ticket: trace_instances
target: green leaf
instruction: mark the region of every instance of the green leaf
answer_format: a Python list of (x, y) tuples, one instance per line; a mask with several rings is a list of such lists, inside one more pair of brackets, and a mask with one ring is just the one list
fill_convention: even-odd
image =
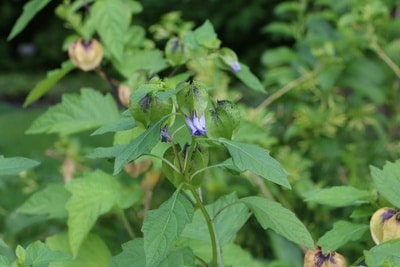
[(324, 234), (318, 241), (317, 244), (321, 246), (324, 252), (326, 252), (329, 250), (335, 251), (342, 246), (349, 243), (351, 241), (356, 241), (360, 239), (365, 233), (365, 232), (369, 231), (369, 226), (365, 224), (361, 224), (344, 221), (339, 221), (334, 224), (332, 229)]
[(116, 146), (108, 147), (100, 147), (96, 148), (90, 153), (86, 155), (86, 157), (91, 158), (114, 158), (121, 154), (121, 153), (123, 150), (127, 145), (114, 145)]
[(114, 121), (118, 120), (119, 116), (119, 112), (115, 102), (111, 95), (104, 95), (90, 88), (85, 88), (81, 90), (81, 95), (71, 94), (63, 95), (61, 103), (48, 109), (44, 114), (37, 118), (26, 132), (27, 134), (50, 133), (57, 133), (63, 135), (67, 135), (100, 127)]
[(15, 24), (12, 29), (11, 32), (7, 38), (8, 42), (12, 39), (22, 31), (37, 13), (44, 8), (47, 4), (51, 2), (51, 0), (31, 0), (25, 4), (23, 8), (23, 12), (20, 16)]
[(370, 166), (370, 169), (374, 185), (382, 197), (383, 197), (392, 204), (398, 208), (400, 208), (400, 195), (398, 190), (400, 187), (400, 160), (394, 162), (386, 162), (382, 170), (379, 169), (373, 166)]
[(116, 121), (111, 122), (101, 127), (92, 133), (91, 135), (99, 135), (110, 132), (115, 132), (127, 130), (128, 130), (133, 128), (137, 126), (135, 122), (129, 113), (129, 117), (123, 117)]
[(115, 58), (119, 62), (123, 62), (124, 44), (124, 36), (128, 29), (130, 23), (131, 17), (131, 10), (124, 1), (118, 0), (111, 1), (107, 0), (100, 0), (95, 2), (91, 9), (91, 13), (94, 23), (96, 30), (100, 36), (105, 47)]
[(144, 235), (144, 248), (146, 256), (146, 266), (152, 266), (164, 259), (174, 244), (181, 234), (185, 226), (192, 221), (192, 219), (194, 212), (194, 207), (190, 201), (177, 190), (173, 195), (173, 196), (161, 205), (158, 209), (149, 211), (146, 218), (143, 223), (142, 231)]
[(72, 254), (75, 258), (83, 241), (95, 223), (98, 217), (108, 212), (119, 203), (121, 192), (120, 184), (118, 182), (115, 178), (101, 171), (95, 171), (84, 175), (82, 178), (75, 179), (66, 186), (67, 190), (72, 194), (66, 205), (69, 215), (68, 222), (69, 232), (68, 232)]
[(284, 46), (272, 49), (268, 49), (262, 56), (261, 61), (264, 65), (271, 66), (284, 64), (289, 63), (297, 59), (297, 54), (290, 48)]
[[(237, 202), (238, 199), (235, 192), (231, 194), (221, 197), (215, 202), (205, 207), (213, 220), (215, 231), (219, 245), (223, 246), (231, 242), (235, 238), (236, 234), (242, 227), (249, 217), (250, 213), (246, 205)], [(191, 224), (187, 224), (181, 236), (185, 237), (210, 242), (210, 237), (207, 225), (203, 215), (200, 210), (196, 210)]]
[(277, 161), (269, 155), (269, 151), (255, 145), (247, 144), (242, 143), (228, 140), (226, 139), (220, 138), (216, 140), (226, 146), (229, 152), (232, 157), (234, 165), (241, 171), (243, 172), (248, 170), (266, 179), (290, 189), (290, 185), (287, 179), (287, 174), (278, 161)]
[(287, 239), (293, 242), (308, 248), (313, 249), (314, 247), (314, 242), (309, 232), (302, 223), (295, 215), (295, 214), (278, 203), (261, 197), (251, 196), (253, 197), (246, 197), (239, 200), (248, 206), (252, 210), (258, 221), (264, 229), (270, 228), (277, 233), (281, 235)]
[(387, 242), (382, 243), (374, 247), (368, 251), (364, 251), (365, 261), (368, 266), (383, 266), (384, 263), (388, 264), (389, 263), (393, 265), (384, 265), (387, 266), (400, 266), (400, 253), (399, 255), (400, 248), (400, 239), (395, 239)]
[(190, 267), (195, 266), (195, 257), (191, 249), (187, 247), (184, 248), (178, 249), (177, 249), (170, 252), (167, 256), (158, 266), (161, 267), (176, 267), (174, 266)]
[(305, 201), (317, 203), (323, 205), (327, 205), (335, 207), (344, 207), (352, 205), (359, 205), (364, 203), (368, 203), (371, 199), (371, 196), (369, 192), (364, 190), (360, 190), (356, 188), (349, 186), (335, 186), (325, 189), (318, 189), (308, 192), (304, 195)]
[[(111, 257), (111, 253), (108, 248), (105, 242), (98, 236), (93, 234), (89, 234), (84, 240), (80, 249), (75, 259), (71, 258), (67, 260), (62, 262), (52, 263), (49, 267), (75, 267), (79, 266), (90, 267), (108, 267)], [(51, 236), (46, 239), (46, 243), (50, 249), (61, 251), (70, 255), (72, 254), (69, 243), (68, 236), (67, 234), (56, 234), (58, 235)]]
[(126, 243), (122, 244), (122, 252), (116, 256), (112, 257), (109, 267), (115, 267), (138, 266), (146, 266), (146, 259), (144, 249), (144, 242), (143, 238), (137, 238), (133, 240)]
[(71, 61), (67, 61), (63, 63), (62, 64), (60, 69), (53, 70), (48, 72), (46, 78), (38, 83), (30, 92), (25, 101), (22, 107), (26, 107), (38, 99), (51, 89), (56, 83), (72, 70), (76, 67), (75, 66)]
[(25, 253), (25, 266), (40, 267), (45, 267), (49, 266), (53, 262), (57, 262), (66, 260), (71, 257), (64, 252), (51, 250), (48, 246), (40, 241), (36, 241), (27, 247)]
[(17, 209), (17, 212), (28, 214), (38, 215), (42, 215), (47, 214), (51, 218), (67, 218), (67, 211), (65, 205), (70, 196), (70, 194), (65, 188), (63, 184), (49, 184), (46, 188), (33, 194), (25, 203)]
[(23, 171), (34, 167), (40, 164), (39, 162), (27, 158), (21, 157), (16, 157), (6, 158), (0, 155), (0, 176), (5, 175), (10, 175), (17, 174)]
[(114, 171), (114, 175), (120, 172), (124, 165), (125, 165), (131, 161), (136, 159), (145, 154), (150, 153), (151, 149), (155, 147), (160, 140), (160, 135), (161, 125), (166, 121), (167, 116), (161, 119), (157, 122), (151, 125), (146, 131), (141, 134), (129, 144), (123, 148), (120, 154), (115, 158)]
[(7, 257), (0, 255), (0, 267), (10, 267), (12, 266), (10, 262)]
[(217, 37), (217, 35), (214, 30), (213, 26), (210, 21), (206, 20), (203, 24), (194, 31), (194, 35), (197, 42), (201, 45), (209, 49), (215, 49), (220, 47), (221, 42)]
[(264, 87), (258, 78), (250, 71), (249, 67), (245, 65), (242, 63), (240, 63), (240, 71), (234, 72), (235, 76), (251, 89), (258, 92), (262, 92), (265, 93), (265, 89)]

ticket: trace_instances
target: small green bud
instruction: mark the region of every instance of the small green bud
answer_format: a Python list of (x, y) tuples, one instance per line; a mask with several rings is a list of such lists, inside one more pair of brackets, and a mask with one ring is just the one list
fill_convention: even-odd
[(240, 122), (240, 113), (235, 104), (230, 101), (224, 100), (222, 101), (217, 101), (217, 104), (212, 109), (208, 110), (207, 115), (207, 135), (212, 138), (222, 137), (227, 139), (231, 139), (232, 135), (238, 127)]
[(234, 51), (228, 48), (223, 48), (221, 49), (220, 49), (218, 54), (220, 62), (222, 66), (222, 68), (226, 69), (230, 69), (232, 71), (236, 73), (240, 71), (241, 69), (240, 62), (239, 64), (238, 58)]
[(187, 83), (184, 89), (181, 90), (177, 95), (177, 101), (180, 111), (187, 117), (193, 117), (193, 113), (197, 117), (201, 117), (204, 113), (207, 107), (209, 99), (208, 91), (205, 85), (199, 82), (193, 81), (191, 84)]
[(167, 43), (165, 48), (165, 52), (166, 58), (171, 65), (172, 66), (176, 66), (184, 64), (187, 60), (187, 58), (185, 52), (185, 47), (182, 41), (175, 37), (170, 39)]

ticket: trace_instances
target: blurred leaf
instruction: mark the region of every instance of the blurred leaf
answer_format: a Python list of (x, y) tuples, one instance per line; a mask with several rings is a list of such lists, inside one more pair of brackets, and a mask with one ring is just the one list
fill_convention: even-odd
[[(236, 202), (238, 199), (235, 192), (220, 198), (212, 204), (206, 205), (206, 209), (213, 221), (215, 232), (219, 245), (223, 246), (231, 242), (235, 237), (237, 233), (242, 227), (248, 219), (250, 215), (248, 208), (244, 204)], [(181, 236), (185, 237), (210, 242), (211, 242), (207, 225), (204, 217), (200, 210), (196, 210), (191, 224), (187, 224)]]
[(232, 156), (233, 162), (238, 169), (243, 172), (248, 170), (266, 179), (290, 189), (290, 185), (287, 179), (287, 174), (278, 161), (277, 161), (269, 155), (269, 151), (260, 147), (254, 145), (241, 143), (221, 138), (217, 139), (217, 141), (223, 144), (228, 150), (231, 156)]
[(158, 209), (149, 211), (143, 223), (142, 230), (144, 237), (144, 248), (146, 256), (146, 266), (153, 266), (163, 260), (181, 234), (185, 226), (192, 221), (192, 219), (194, 212), (194, 207), (190, 201), (177, 190), (172, 196), (172, 197), (162, 204)]
[[(55, 262), (50, 264), (50, 267), (79, 267), (77, 266), (86, 267), (108, 267), (111, 256), (111, 253), (108, 248), (105, 242), (98, 236), (93, 234), (89, 234), (84, 240), (78, 252), (77, 256), (73, 260), (72, 258), (63, 262)], [(67, 234), (58, 234), (49, 237), (46, 239), (46, 243), (51, 250), (56, 250), (61, 251), (70, 255), (72, 254)]]
[(27, 158), (21, 157), (16, 157), (6, 158), (0, 155), (0, 176), (5, 175), (12, 175), (17, 174), (23, 171), (34, 167), (40, 164), (39, 162)]
[(358, 241), (365, 233), (365, 232), (369, 231), (369, 225), (363, 224), (353, 223), (345, 221), (339, 221), (333, 224), (333, 228), (327, 232), (318, 240), (317, 244), (321, 246), (323, 251), (326, 252), (330, 250), (334, 251), (344, 245), (349, 243), (351, 241)]
[(210, 21), (206, 20), (201, 26), (196, 29), (195, 29), (194, 33), (196, 41), (201, 45), (209, 49), (216, 49), (220, 47), (221, 42), (217, 37), (217, 35), (214, 30), (213, 26), (210, 22)]
[(283, 237), (283, 236), (279, 235), (272, 231), (269, 231), (268, 234), (271, 246), (274, 252), (275, 258), (286, 265), (283, 266), (298, 267), (302, 267), (303, 265), (304, 257), (303, 252), (300, 247)]
[(294, 34), (294, 31), (292, 25), (282, 22), (272, 22), (262, 29), (262, 31), (266, 33), (275, 34), (279, 36), (288, 37), (293, 38)]
[(10, 262), (7, 257), (0, 255), (0, 267), (10, 267), (12, 266)]
[(157, 122), (151, 125), (146, 131), (141, 134), (129, 144), (123, 148), (120, 154), (115, 158), (114, 171), (114, 175), (120, 172), (124, 165), (125, 165), (131, 161), (136, 159), (144, 154), (149, 153), (157, 144), (161, 140), (160, 129), (161, 131), (161, 126), (165, 121), (168, 117), (164, 117)]
[(373, 166), (370, 166), (371, 175), (376, 189), (377, 189), (381, 196), (383, 197), (397, 208), (400, 208), (400, 196), (399, 192), (400, 184), (400, 160), (394, 162), (386, 162), (382, 170), (379, 169)]
[(24, 203), (24, 204), (17, 209), (17, 212), (28, 214), (41, 215), (47, 215), (51, 218), (67, 218), (67, 211), (65, 205), (70, 196), (70, 194), (65, 188), (63, 184), (48, 184), (48, 186), (44, 189), (35, 193), (31, 196)]
[(45, 267), (49, 266), (52, 262), (58, 262), (66, 260), (70, 258), (70, 256), (64, 252), (51, 250), (48, 246), (40, 241), (36, 241), (28, 246), (25, 251), (25, 266), (40, 267)]
[(242, 63), (240, 63), (240, 71), (234, 72), (233, 72), (238, 79), (240, 80), (247, 86), (251, 89), (256, 91), (265, 93), (265, 91), (264, 87), (256, 76), (249, 70), (248, 66), (247, 66)]
[(37, 100), (47, 92), (61, 79), (72, 70), (76, 67), (75, 66), (71, 61), (67, 61), (63, 63), (62, 64), (60, 69), (52, 70), (47, 73), (47, 77), (43, 80), (40, 81), (29, 93), (29, 94), (25, 100), (23, 106), (26, 107), (32, 103)]
[(27, 134), (50, 133), (57, 133), (63, 135), (67, 135), (99, 127), (111, 122), (118, 120), (119, 116), (118, 109), (114, 100), (111, 95), (104, 95), (90, 88), (85, 88), (81, 90), (81, 95), (69, 94), (63, 95), (61, 103), (49, 108), (46, 112), (37, 118), (26, 132)]
[(101, 127), (92, 133), (91, 135), (99, 135), (110, 132), (115, 132), (127, 130), (131, 129), (137, 126), (133, 118), (129, 115), (128, 117), (123, 117), (116, 121), (113, 121)]
[(264, 65), (269, 66), (279, 65), (289, 63), (293, 61), (298, 57), (296, 53), (290, 48), (286, 47), (277, 47), (279, 48), (269, 49), (262, 55), (261, 61)]
[(265, 229), (271, 229), (291, 241), (302, 246), (312, 249), (314, 248), (314, 242), (310, 234), (300, 220), (296, 217), (294, 213), (284, 207), (279, 203), (260, 197), (252, 196), (240, 199), (239, 201), (247, 205), (253, 212), (261, 226)]
[[(400, 239), (395, 239), (380, 244), (374, 247), (367, 251), (364, 251), (365, 261), (368, 266), (400, 266), (400, 253), (399, 255), (400, 247)], [(392, 265), (387, 265), (390, 263)]]
[(323, 205), (327, 205), (335, 207), (344, 207), (352, 205), (359, 205), (364, 203), (368, 203), (372, 198), (371, 194), (367, 191), (358, 189), (350, 186), (334, 186), (329, 188), (323, 189), (318, 189), (308, 192), (304, 195), (305, 201), (317, 203)]
[(23, 12), (20, 16), (15, 24), (12, 29), (11, 32), (7, 38), (8, 42), (21, 32), (34, 17), (38, 12), (44, 8), (47, 4), (51, 2), (51, 0), (31, 0), (26, 3), (23, 8)]
[(106, 0), (98, 0), (91, 8), (91, 14), (96, 30), (104, 43), (105, 48), (111, 53), (118, 62), (123, 62), (124, 44), (125, 34), (128, 30), (129, 25), (131, 20), (132, 10), (128, 7), (126, 2), (121, 0), (116, 0), (112, 1)]
[(121, 188), (116, 178), (99, 170), (82, 175), (84, 176), (73, 180), (65, 186), (70, 193), (71, 191), (71, 196), (66, 205), (69, 214), (68, 221), (69, 230), (68, 234), (72, 253), (75, 259), (78, 253), (83, 241), (95, 223), (98, 217), (110, 211), (113, 207), (118, 205), (121, 194)]

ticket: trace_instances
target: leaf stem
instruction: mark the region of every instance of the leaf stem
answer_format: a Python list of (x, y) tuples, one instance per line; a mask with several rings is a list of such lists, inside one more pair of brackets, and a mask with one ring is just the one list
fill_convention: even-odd
[(131, 226), (123, 210), (121, 209), (119, 209), (117, 213), (122, 222), (122, 223), (128, 234), (131, 239), (135, 239), (135, 235)]
[(210, 234), (212, 249), (212, 266), (214, 267), (218, 267), (218, 257), (217, 242), (213, 224), (211, 218), (201, 200), (194, 187), (189, 185), (189, 189), (194, 197), (206, 221), (208, 229)]

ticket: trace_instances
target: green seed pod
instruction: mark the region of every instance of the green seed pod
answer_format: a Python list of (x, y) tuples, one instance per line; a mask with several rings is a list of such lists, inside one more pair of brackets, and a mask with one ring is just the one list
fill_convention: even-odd
[(380, 244), (383, 240), (383, 234), (384, 236), (383, 229), (384, 223), (396, 214), (396, 210), (387, 207), (383, 207), (374, 212), (370, 220), (370, 230), (372, 238), (376, 244)]
[(209, 97), (208, 92), (205, 85), (199, 82), (193, 81), (191, 84), (187, 83), (184, 89), (181, 90), (177, 95), (177, 101), (180, 111), (187, 117), (193, 117), (194, 113), (198, 118), (204, 113), (207, 107), (209, 101)]
[(207, 135), (212, 138), (222, 137), (227, 139), (231, 139), (232, 135), (238, 127), (240, 122), (240, 113), (235, 104), (230, 101), (224, 100), (222, 101), (218, 101), (216, 106), (208, 111), (206, 121), (207, 119)]
[(187, 60), (187, 58), (185, 52), (185, 48), (183, 42), (179, 39), (175, 37), (174, 37), (167, 42), (165, 49), (165, 53), (167, 61), (172, 65), (170, 66), (176, 66), (184, 64)]
[(175, 155), (173, 148), (174, 147), (169, 147), (164, 154), (163, 158), (171, 163), (175, 166), (177, 170), (176, 170), (163, 160), (162, 165), (162, 170), (167, 179), (177, 188), (184, 180), (183, 174), (177, 171), (180, 167), (179, 166), (179, 160)]
[(189, 164), (188, 169), (188, 174), (190, 178), (193, 174), (195, 174), (192, 178), (191, 184), (196, 187), (199, 187), (202, 183), (204, 175), (204, 172), (200, 172), (196, 174), (194, 173), (196, 172), (206, 167), (207, 167), (208, 163), (209, 157), (208, 149), (203, 148), (198, 145), (193, 152), (190, 161), (187, 163)]
[(383, 237), (382, 241), (384, 242), (390, 240), (400, 238), (400, 212), (397, 212), (396, 214), (387, 220), (383, 223)]
[(161, 100), (156, 96), (154, 92), (149, 92), (143, 96), (140, 100), (134, 103), (130, 102), (129, 109), (132, 115), (136, 122), (140, 122), (147, 128), (152, 122), (156, 122), (162, 118), (162, 117), (171, 113), (173, 109), (172, 103), (170, 99), (165, 100)]

